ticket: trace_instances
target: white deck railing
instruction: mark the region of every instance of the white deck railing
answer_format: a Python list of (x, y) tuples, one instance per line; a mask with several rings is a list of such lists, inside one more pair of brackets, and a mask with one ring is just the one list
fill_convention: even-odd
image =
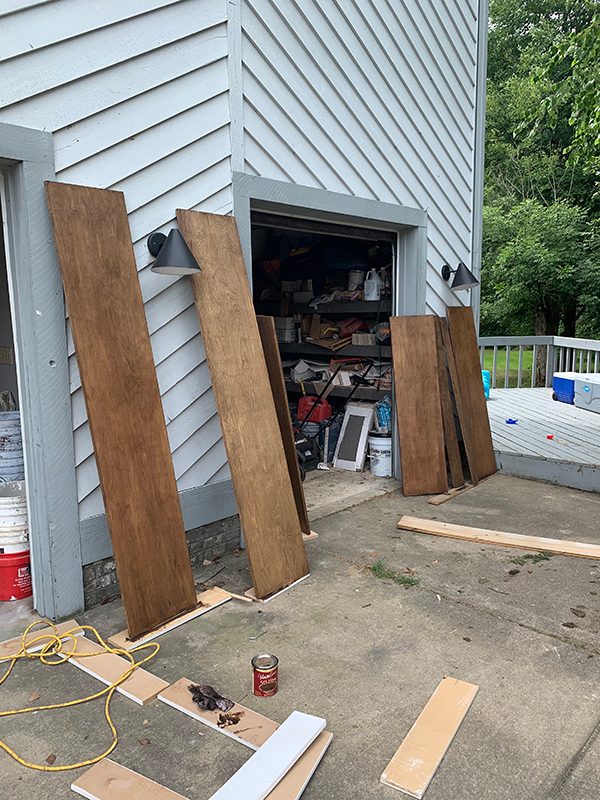
[[(534, 388), (536, 384), (536, 367), (539, 350), (543, 348), (541, 357), (545, 365), (545, 386), (551, 386), (553, 374), (557, 371), (563, 372), (596, 373), (600, 371), (600, 341), (556, 336), (519, 336), (515, 337), (479, 337), (481, 365), (484, 370), (485, 350), (493, 347), (493, 357), (491, 373), (491, 386), (496, 389), (498, 366), (498, 351), (505, 351), (504, 362), (504, 387), (509, 388), (510, 382), (511, 350), (518, 347), (518, 360), (516, 388), (523, 387), (523, 366), (524, 352), (532, 350), (532, 359), (531, 378), (526, 381)], [(545, 349), (545, 359), (542, 353)]]

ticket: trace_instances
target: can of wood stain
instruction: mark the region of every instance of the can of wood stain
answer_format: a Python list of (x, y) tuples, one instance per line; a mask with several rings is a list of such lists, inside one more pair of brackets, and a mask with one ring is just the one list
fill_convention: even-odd
[(253, 692), (256, 696), (263, 697), (272, 696), (277, 692), (278, 686), (278, 658), (269, 654), (263, 654), (257, 656), (252, 659), (253, 675)]

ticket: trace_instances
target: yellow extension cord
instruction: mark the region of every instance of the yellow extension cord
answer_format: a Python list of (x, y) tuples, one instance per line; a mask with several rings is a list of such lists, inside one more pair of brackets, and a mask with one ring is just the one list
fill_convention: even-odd
[[(10, 747), (0, 740), (0, 747), (22, 765), (34, 769), (44, 771), (61, 771), (78, 768), (95, 764), (110, 754), (116, 747), (118, 740), (117, 732), (110, 715), (109, 707), (110, 701), (118, 686), (128, 678), (136, 667), (147, 662), (156, 655), (160, 648), (158, 643), (152, 642), (140, 645), (128, 651), (120, 648), (112, 648), (106, 644), (94, 628), (86, 625), (78, 626), (60, 636), (53, 623), (35, 622), (26, 629), (21, 648), (16, 655), (0, 658), (0, 662), (11, 661), (9, 668), (0, 681), (0, 685), (7, 679), (18, 659), (25, 658), (33, 659), (37, 658), (44, 664), (51, 666), (67, 663), (72, 656), (79, 658), (98, 655), (107, 652), (127, 658), (132, 662), (119, 679), (99, 692), (84, 698), (63, 703), (44, 706), (34, 706), (22, 709), (0, 712), (0, 717), (59, 708), (64, 708), (81, 704), (106, 695), (105, 710), (105, 717), (113, 735), (112, 745), (103, 753), (92, 759), (75, 764), (60, 766), (41, 765), (30, 763), (19, 757)], [(91, 631), (96, 637), (97, 642), (103, 649), (93, 653), (77, 653), (77, 632), (86, 630)], [(31, 629), (39, 624), (44, 624), (53, 631), (44, 632), (33, 640), (27, 643), (26, 639)], [(154, 651), (141, 661), (136, 662), (132, 654), (151, 647)], [(29, 649), (44, 640), (48, 640), (39, 652), (32, 653)], [(63, 642), (66, 638), (72, 640), (72, 650), (66, 651), (63, 647)]]

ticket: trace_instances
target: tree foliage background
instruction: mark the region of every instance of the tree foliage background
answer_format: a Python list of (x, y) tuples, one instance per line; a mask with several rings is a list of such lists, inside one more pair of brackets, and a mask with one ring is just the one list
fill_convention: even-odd
[(600, 338), (600, 30), (600, 0), (490, 0), (482, 282), (481, 335), (564, 334)]

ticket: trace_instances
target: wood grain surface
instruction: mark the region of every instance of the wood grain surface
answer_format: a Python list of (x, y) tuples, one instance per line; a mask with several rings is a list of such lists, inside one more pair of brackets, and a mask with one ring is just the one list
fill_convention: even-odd
[(187, 800), (183, 796), (143, 776), (108, 759), (104, 758), (81, 775), (71, 785), (71, 789), (78, 794), (91, 800)]
[(123, 193), (50, 182), (45, 185), (51, 218), (108, 525), (130, 637), (140, 635), (195, 605), (196, 597), (172, 460), (131, 240)]
[(254, 587), (257, 597), (264, 597), (281, 589), (309, 573), (309, 569), (277, 416), (236, 225), (235, 218), (192, 211), (176, 210), (180, 229), (202, 270), (191, 282), (226, 450)]
[(465, 449), (472, 485), (475, 486), (479, 483), (479, 477), (475, 455), (471, 442), (470, 427), (468, 418), (462, 396), (452, 344), (447, 321), (445, 318), (439, 318), (439, 323), (451, 381), (453, 393), (461, 430), (463, 445)]
[(465, 423), (468, 428), (470, 443), (477, 468), (478, 480), (497, 471), (482, 376), (477, 339), (472, 309), (468, 307), (448, 307), (447, 312), (448, 323), (464, 411)]
[(293, 428), (289, 408), (287, 394), (277, 339), (274, 317), (258, 315), (257, 320), (260, 334), (282, 439), (300, 525), (302, 532), (307, 535), (311, 534), (302, 482), (295, 445)]
[(446, 452), (449, 465), (453, 488), (457, 489), (464, 485), (464, 478), (453, 411), (448, 378), (448, 372), (445, 359), (440, 324), (436, 320), (436, 344), (441, 406)]
[(394, 378), (403, 490), (405, 496), (425, 494), (439, 494), (448, 490), (437, 356), (436, 329), (436, 317), (432, 315), (392, 317), (390, 321)]

